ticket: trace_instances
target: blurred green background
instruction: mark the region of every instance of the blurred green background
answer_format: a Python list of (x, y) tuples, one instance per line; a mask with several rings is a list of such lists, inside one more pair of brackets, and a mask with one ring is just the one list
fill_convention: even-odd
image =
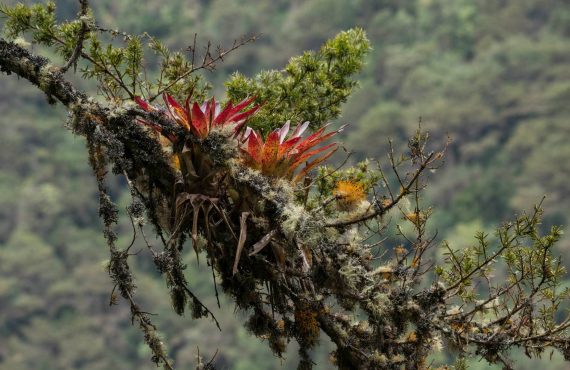
[[(144, 0), (97, 0), (91, 2), (100, 25), (133, 33), (150, 32), (174, 48), (187, 48), (197, 32), (199, 41), (230, 45), (234, 39), (251, 32), (264, 34), (261, 39), (229, 56), (214, 73), (206, 73), (217, 95), (223, 94), (223, 81), (236, 69), (249, 76), (261, 70), (283, 67), (290, 57), (315, 48), (341, 30), (359, 25), (366, 30), (374, 48), (359, 79), (361, 86), (345, 105), (340, 122), (351, 124), (343, 133), (344, 145), (355, 152), (354, 159), (370, 157), (384, 160), (389, 136), (402, 148), (421, 116), (422, 126), (429, 130), (434, 143), (443, 143), (448, 135), (453, 139), (445, 167), (434, 174), (425, 201), (436, 208), (432, 226), (458, 247), (470, 242), (476, 230), (487, 230), (537, 202), (546, 193), (544, 225), (570, 224), (570, 5), (564, 0), (288, 0), (171, 0), (167, 2)], [(44, 96), (24, 81), (0, 75), (0, 320), (0, 369), (22, 370), (113, 369), (153, 369), (139, 330), (131, 326), (127, 305), (108, 307), (112, 285), (103, 268), (107, 253), (98, 216), (96, 185), (88, 167), (84, 143), (64, 128), (66, 113), (62, 106), (49, 107)], [(242, 328), (243, 316), (224, 298), (221, 311), (216, 308), (210, 271), (196, 264), (189, 253), (187, 273), (193, 289), (217, 314), (224, 330), (220, 333), (211, 321), (177, 317), (169, 308), (169, 298), (145, 251), (132, 260), (139, 273), (138, 294), (142, 306), (160, 315), (154, 319), (163, 333), (178, 369), (192, 369), (199, 351), (207, 360), (217, 351), (218, 369), (294, 369), (297, 361), (293, 343), (285, 361), (275, 358), (265, 344), (251, 336)], [(77, 10), (75, 0), (57, 1), (61, 18), (72, 18)], [(331, 368), (324, 339), (324, 348), (314, 353), (318, 370)], [(110, 184), (114, 197), (125, 207), (129, 198), (118, 180)], [(570, 261), (570, 237), (565, 237), (558, 246), (564, 261)], [(130, 223), (123, 219), (119, 226), (125, 246), (130, 236)], [(547, 361), (543, 369), (568, 369), (560, 360)], [(522, 360), (516, 369), (533, 369), (538, 362)], [(485, 362), (472, 359), (472, 369), (490, 368)], [(433, 356), (438, 362), (454, 358), (444, 353)]]

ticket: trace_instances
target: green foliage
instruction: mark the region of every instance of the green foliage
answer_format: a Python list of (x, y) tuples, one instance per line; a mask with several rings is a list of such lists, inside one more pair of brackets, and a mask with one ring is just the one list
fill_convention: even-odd
[(353, 29), (341, 33), (334, 38), (326, 42), (318, 52), (306, 52), (301, 56), (292, 58), (283, 71), (264, 71), (251, 80), (239, 73), (234, 74), (226, 84), (230, 99), (238, 101), (248, 96), (255, 96), (263, 103), (263, 107), (250, 122), (250, 126), (266, 132), (279, 127), (286, 121), (299, 122), (309, 121), (312, 128), (319, 128), (330, 120), (339, 116), (341, 103), (344, 103), (357, 83), (350, 78), (362, 68), (364, 58), (370, 48), (369, 42), (362, 29)]
[[(210, 68), (219, 57), (211, 57), (209, 49), (201, 63), (194, 63), (195, 50), (190, 59), (181, 52), (172, 52), (159, 41), (145, 33), (141, 35), (132, 35), (114, 30), (104, 30), (94, 24), (90, 9), (74, 21), (57, 22), (55, 3), (50, 1), (45, 5), (38, 4), (30, 6), (19, 3), (12, 7), (1, 4), (0, 11), (7, 19), (4, 25), (4, 32), (10, 40), (30, 35), (34, 43), (47, 46), (55, 46), (56, 51), (63, 60), (71, 58), (78, 42), (82, 42), (83, 48), (81, 57), (87, 61), (81, 70), (83, 79), (96, 79), (100, 91), (108, 100), (117, 103), (142, 95), (152, 100), (167, 90), (174, 96), (182, 99), (192, 93), (196, 99), (203, 99), (209, 88), (202, 80), (200, 76), (192, 73), (203, 68)], [(159, 71), (147, 71), (147, 64), (160, 63)], [(149, 60), (145, 59), (145, 50), (143, 42), (148, 42), (148, 53)], [(149, 79), (153, 74), (157, 76), (156, 80)], [(81, 30), (84, 24), (87, 30)]]
[(53, 44), (52, 36), (55, 32), (56, 27), (55, 10), (55, 3), (49, 0), (46, 5), (38, 4), (29, 7), (19, 2), (15, 7), (11, 8), (4, 5), (0, 6), (0, 12), (8, 18), (4, 26), (7, 37), (14, 39), (26, 32), (30, 31), (34, 41), (38, 43), (45, 43), (49, 45)]

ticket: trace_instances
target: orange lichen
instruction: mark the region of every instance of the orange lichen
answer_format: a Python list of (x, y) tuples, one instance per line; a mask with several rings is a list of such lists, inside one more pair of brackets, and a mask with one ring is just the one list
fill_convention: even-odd
[(300, 337), (305, 345), (311, 346), (315, 344), (319, 337), (320, 331), (317, 319), (317, 312), (313, 311), (307, 307), (302, 309), (296, 309), (294, 313), (295, 321), (295, 327)]
[(405, 213), (405, 218), (409, 220), (411, 222), (415, 224), (417, 224), (419, 220), (418, 214), (415, 212), (410, 212), (406, 214)]
[(400, 257), (404, 255), (408, 252), (406, 248), (402, 245), (398, 245), (398, 246), (394, 248), (394, 251), (396, 255)]
[(171, 158), (171, 163), (172, 167), (176, 170), (179, 171), (181, 170), (181, 163), (178, 154), (173, 154)]
[(285, 321), (281, 319), (276, 322), (276, 326), (277, 328), (280, 332), (284, 332), (285, 330)]
[(420, 211), (413, 211), (415, 212), (410, 212), (405, 214), (404, 217), (406, 219), (412, 223), (417, 227), (419, 227), (423, 224), (424, 224), (426, 220), (426, 214)]
[(366, 195), (362, 184), (354, 181), (338, 181), (336, 187), (333, 192), (334, 196), (347, 205), (354, 205), (358, 203), (364, 199)]
[(389, 266), (380, 266), (374, 270), (374, 273), (377, 274), (381, 275), (384, 279), (389, 280), (393, 277), (394, 271), (393, 267)]
[(417, 342), (417, 335), (415, 331), (410, 331), (406, 336), (405, 341), (408, 342), (413, 342), (411, 343)]

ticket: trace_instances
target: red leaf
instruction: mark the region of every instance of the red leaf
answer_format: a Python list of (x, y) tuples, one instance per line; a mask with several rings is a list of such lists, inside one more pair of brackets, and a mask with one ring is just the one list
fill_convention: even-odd
[(335, 135), (339, 132), (335, 131), (325, 134), (327, 135), (322, 135), (323, 132), (326, 126), (323, 127), (300, 143), (297, 148), (298, 152), (302, 153)]
[(261, 152), (263, 148), (263, 144), (258, 135), (255, 131), (252, 130), (252, 131), (248, 138), (248, 146), (247, 151), (252, 158), (256, 163), (257, 164), (259, 164), (261, 157)]
[(234, 116), (231, 117), (231, 122), (238, 122), (245, 119), (249, 118), (249, 116), (253, 115), (256, 111), (260, 109), (260, 106), (255, 106), (249, 110), (240, 114), (238, 114)]
[(233, 104), (232, 106), (231, 100), (222, 111), (215, 119), (214, 121), (214, 125), (224, 124), (226, 122), (225, 121), (233, 109)]
[(148, 112), (153, 111), (154, 111), (154, 108), (139, 96), (135, 96), (134, 98), (135, 102), (139, 105), (139, 107)]
[(253, 115), (260, 107), (256, 106), (251, 109), (243, 113), (231, 118), (232, 119), (228, 122), (233, 122), (237, 123), (235, 130), (234, 130), (236, 134), (240, 131), (249, 116)]
[(243, 100), (234, 107), (236, 113), (240, 111), (249, 105), (257, 98), (253, 97), (250, 97), (252, 98), (247, 98)]
[(173, 98), (167, 93), (163, 93), (163, 97), (166, 106), (172, 118), (173, 119), (182, 126), (188, 130), (190, 129), (189, 118), (189, 113)]
[(271, 170), (271, 167), (274, 167), (276, 161), (279, 148), (279, 133), (277, 129), (269, 134), (263, 147), (263, 152), (261, 160), (262, 162), (262, 168), (265, 170)]
[(192, 107), (192, 127), (196, 130), (195, 134), (200, 138), (205, 138), (209, 133), (207, 121), (203, 111), (201, 110), (199, 105), (195, 101)]
[(216, 105), (215, 98), (216, 97), (212, 97), (210, 101), (207, 103), (205, 113), (206, 119), (209, 125), (209, 129), (211, 129), (212, 122), (214, 118), (215, 108), (215, 103)]
[(281, 157), (284, 155), (289, 155), (290, 153), (288, 152), (292, 151), (295, 146), (301, 139), (301, 137), (293, 137), (280, 145), (279, 150), (278, 156)]
[(307, 164), (307, 166), (302, 169), (293, 179), (293, 182), (297, 182), (306, 176), (310, 170), (330, 157), (337, 149), (338, 148), (334, 148), (334, 149), (322, 156), (318, 158)]
[(301, 164), (307, 160), (311, 157), (328, 149), (334, 146), (336, 146), (336, 143), (332, 143), (327, 145), (305, 153), (299, 153), (294, 160), (294, 161), (291, 165), (291, 166), (290, 170), (293, 171), (297, 166)]

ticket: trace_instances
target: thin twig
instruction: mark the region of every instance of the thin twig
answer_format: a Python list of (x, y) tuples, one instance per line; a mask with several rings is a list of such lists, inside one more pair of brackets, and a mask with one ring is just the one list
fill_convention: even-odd
[(173, 80), (167, 85), (159, 90), (155, 95), (151, 96), (148, 100), (150, 102), (154, 101), (157, 97), (161, 95), (181, 80), (187, 77), (191, 74), (202, 69), (210, 70), (213, 69), (218, 61), (223, 61), (223, 58), (240, 47), (245, 45), (251, 42), (255, 42), (260, 36), (256, 34), (251, 36), (248, 38), (243, 38), (239, 40), (234, 40), (232, 46), (227, 50), (218, 47), (218, 55), (213, 59), (209, 51), (210, 47), (210, 43), (208, 43), (207, 51), (205, 53), (202, 62), (199, 66), (195, 66), (194, 62), (196, 35), (194, 39), (194, 45), (189, 48), (192, 53), (192, 63), (190, 69)]
[(403, 188), (399, 195), (387, 205), (383, 207), (378, 210), (368, 213), (362, 215), (348, 220), (341, 220), (335, 221), (325, 224), (326, 227), (337, 227), (348, 226), (354, 224), (363, 222), (384, 214), (389, 210), (395, 206), (405, 195), (409, 194), (410, 189), (414, 184), (420, 175), (430, 165), (431, 161), (434, 157), (435, 153), (431, 152), (428, 156), (425, 161), (422, 162), (420, 166), (416, 171), (414, 175), (407, 185), (403, 187)]
[(79, 18), (81, 21), (81, 27), (78, 34), (77, 38), (77, 42), (75, 47), (71, 56), (67, 62), (60, 70), (64, 74), (73, 64), (74, 68), (74, 71), (76, 71), (77, 61), (82, 52), (84, 40), (89, 28), (84, 18), (87, 16), (88, 8), (88, 0), (79, 0), (81, 8), (79, 14)]

